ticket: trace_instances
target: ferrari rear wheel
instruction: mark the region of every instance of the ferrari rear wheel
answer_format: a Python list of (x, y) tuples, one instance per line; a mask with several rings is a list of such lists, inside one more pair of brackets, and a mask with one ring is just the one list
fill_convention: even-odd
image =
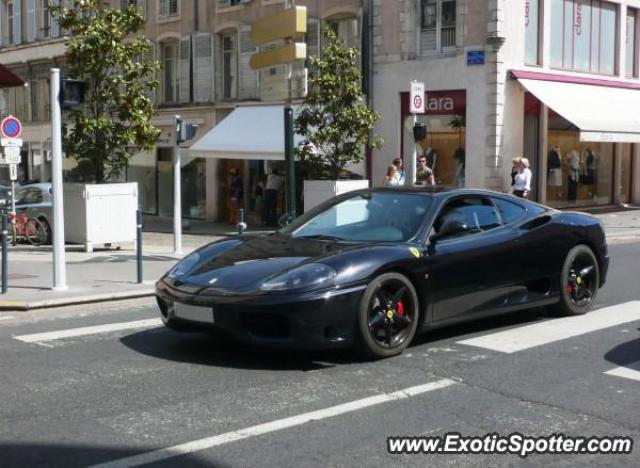
[(398, 273), (385, 273), (371, 281), (361, 301), (358, 319), (358, 343), (360, 351), (367, 356), (373, 358), (384, 358), (400, 354), (410, 343), (416, 332), (419, 317), (417, 293), (414, 287), (407, 277)]
[(597, 294), (600, 279), (598, 262), (592, 250), (587, 245), (578, 245), (569, 251), (565, 260), (561, 274), (561, 284), (560, 299), (559, 303), (555, 305), (554, 310), (561, 315), (581, 315), (589, 311), (592, 306)]

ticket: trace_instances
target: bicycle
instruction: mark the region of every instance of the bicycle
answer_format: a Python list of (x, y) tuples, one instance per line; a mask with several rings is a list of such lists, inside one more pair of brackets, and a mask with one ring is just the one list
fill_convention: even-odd
[(12, 226), (12, 244), (15, 246), (18, 240), (25, 240), (35, 246), (39, 246), (45, 243), (47, 239), (47, 231), (43, 224), (38, 219), (30, 218), (24, 214), (9, 213), (9, 221)]

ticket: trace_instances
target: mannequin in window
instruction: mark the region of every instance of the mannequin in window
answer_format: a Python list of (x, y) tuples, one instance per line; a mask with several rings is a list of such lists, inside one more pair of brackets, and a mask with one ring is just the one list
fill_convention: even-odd
[(595, 199), (597, 198), (597, 186), (596, 182), (597, 180), (596, 176), (598, 161), (597, 157), (590, 147), (587, 147), (583, 153), (582, 160), (584, 163), (584, 171), (581, 177), (581, 182), (589, 186), (589, 197)]
[(568, 179), (568, 201), (576, 201), (577, 195), (578, 184), (580, 180), (581, 157), (579, 152), (577, 150), (573, 150), (568, 154), (567, 159), (568, 167), (569, 171), (567, 181)]

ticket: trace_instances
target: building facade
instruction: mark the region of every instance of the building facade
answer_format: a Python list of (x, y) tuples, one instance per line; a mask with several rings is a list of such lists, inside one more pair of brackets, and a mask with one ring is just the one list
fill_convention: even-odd
[[(153, 97), (158, 112), (152, 123), (162, 130), (155, 150), (134, 155), (122, 179), (139, 183), (140, 204), (146, 213), (163, 216), (173, 216), (172, 144), (175, 138), (174, 119), (176, 115), (198, 126), (197, 139), (226, 117), (238, 106), (258, 106), (282, 102), (286, 89), (284, 66), (257, 72), (250, 69), (249, 58), (258, 49), (249, 39), (250, 24), (255, 20), (284, 8), (286, 0), (112, 0), (103, 2), (104, 7), (125, 8), (132, 3), (141, 9), (146, 19), (144, 34), (152, 43), (150, 58), (159, 60), (161, 67), (158, 77), (160, 85)], [(50, 179), (50, 141), (48, 76), (51, 66), (64, 67), (64, 34), (48, 11), (49, 0), (0, 0), (0, 61), (28, 83), (28, 87), (0, 90), (0, 108), (22, 119), (25, 124), (23, 158), (20, 173), (21, 181)], [(257, 222), (260, 214), (259, 183), (270, 169), (279, 165), (279, 161), (266, 161), (256, 158), (233, 159), (233, 155), (204, 158), (189, 156), (187, 142), (182, 151), (182, 195), (183, 217), (196, 219), (221, 220), (230, 218), (230, 171), (238, 168), (244, 183), (244, 205)], [(359, 46), (362, 40), (362, 0), (309, 0), (295, 2), (308, 7), (308, 30), (305, 38), (309, 54), (319, 54), (322, 43), (320, 32), (323, 26), (331, 25), (347, 43)], [(294, 69), (294, 86), (299, 86), (303, 63)], [(64, 169), (73, 170), (74, 161), (67, 158)], [(238, 135), (250, 139), (252, 135)]]
[(640, 202), (640, 123), (634, 118), (633, 103), (640, 97), (638, 28), (640, 0), (401, 0), (392, 2), (374, 1), (374, 81), (373, 98), (376, 110), (384, 116), (377, 128), (387, 145), (373, 156), (374, 183), (381, 180), (387, 165), (395, 156), (412, 157), (414, 145), (408, 98), (411, 80), (423, 81), (426, 86), (426, 113), (416, 118), (427, 125), (428, 135), (418, 146), (433, 167), (438, 183), (510, 191), (511, 158), (523, 155), (530, 160), (534, 178), (532, 196), (537, 200), (557, 207), (592, 206)]

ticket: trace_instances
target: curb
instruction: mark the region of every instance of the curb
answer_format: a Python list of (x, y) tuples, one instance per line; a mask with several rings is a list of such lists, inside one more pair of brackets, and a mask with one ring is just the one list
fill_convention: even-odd
[(91, 295), (36, 301), (0, 301), (0, 311), (27, 311), (37, 309), (51, 308), (65, 306), (91, 303), (115, 301), (125, 299), (133, 299), (153, 296), (156, 293), (154, 289), (143, 289), (133, 291), (119, 292)]

